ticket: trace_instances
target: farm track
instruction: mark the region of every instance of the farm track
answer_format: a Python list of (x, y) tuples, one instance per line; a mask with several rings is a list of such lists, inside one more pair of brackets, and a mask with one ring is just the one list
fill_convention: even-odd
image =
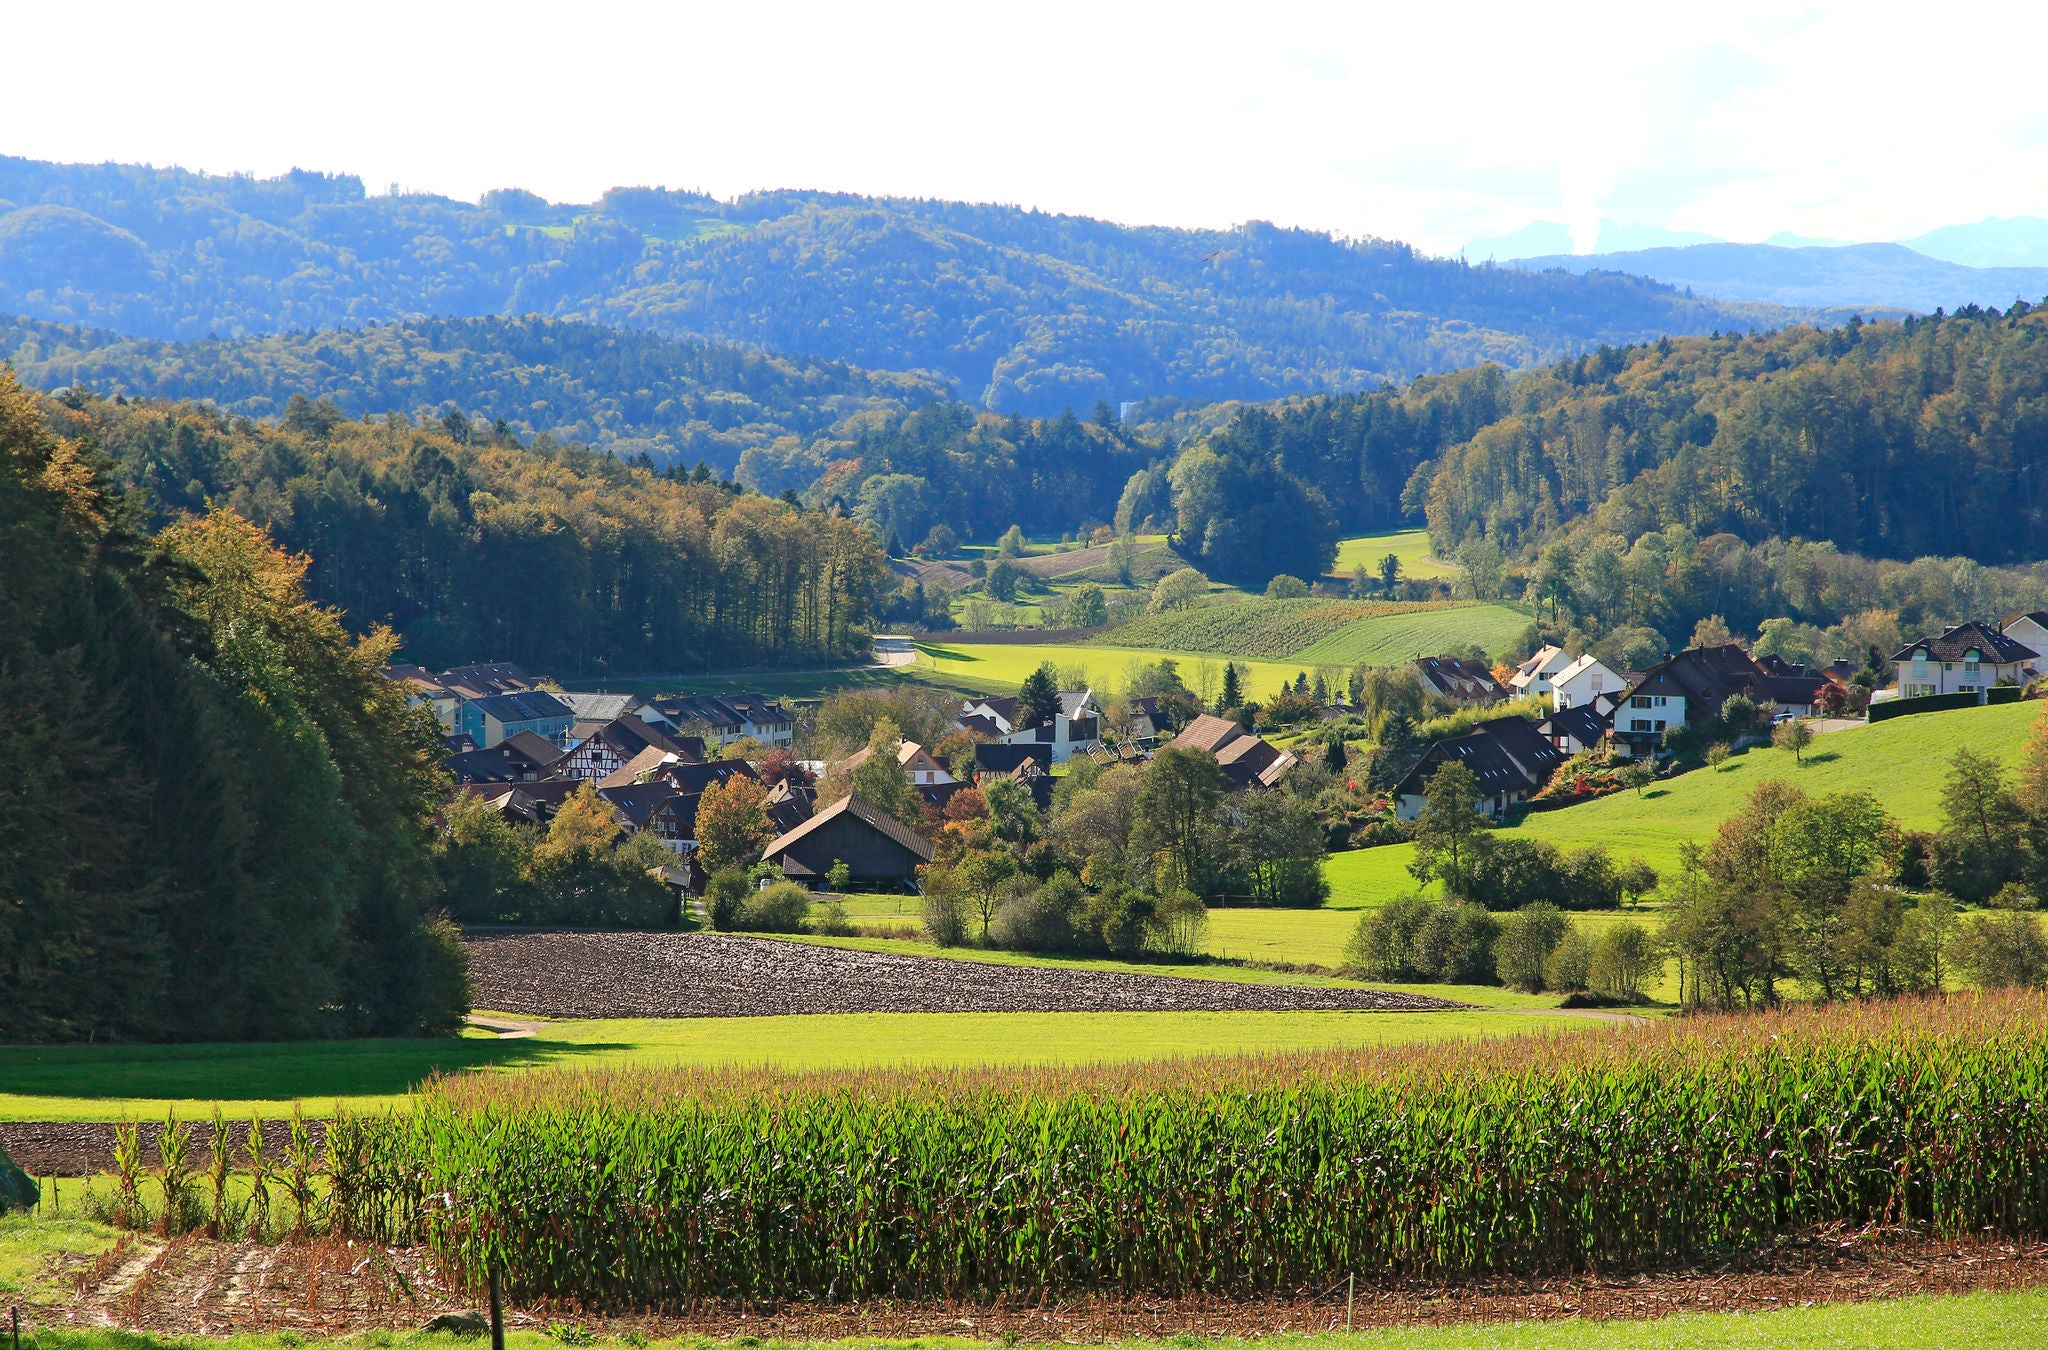
[(881, 1012), (1423, 1011), (1463, 1007), (1448, 1000), (1362, 988), (1296, 987), (1038, 965), (1018, 966), (854, 950), (764, 938), (708, 934), (541, 931), (466, 934), (475, 1004), (514, 1015), (584, 1018), (733, 1017)]
[[(1563, 1320), (1574, 1317), (1637, 1320), (1684, 1312), (1766, 1311), (1815, 1303), (1859, 1302), (1907, 1296), (2019, 1291), (2048, 1285), (2048, 1246), (1978, 1241), (1932, 1241), (1885, 1233), (1812, 1235), (1755, 1260), (1648, 1274), (1525, 1279), (1501, 1277), (1455, 1283), (1360, 1280), (1353, 1317), (1358, 1328)], [(440, 1312), (475, 1310), (479, 1300), (443, 1286), (424, 1251), (335, 1241), (271, 1245), (135, 1239), (111, 1261), (77, 1261), (63, 1275), (63, 1304), (25, 1306), (24, 1331), (39, 1326), (110, 1325), (177, 1333), (272, 1332), (322, 1333), (418, 1327)], [(1206, 1338), (1341, 1330), (1346, 1319), (1345, 1286), (1339, 1281), (1324, 1289), (1251, 1299), (1108, 1297), (1029, 1303), (896, 1302), (706, 1306), (682, 1315), (603, 1315), (576, 1308), (507, 1308), (512, 1329), (581, 1321), (594, 1332), (797, 1339), (951, 1336), (1088, 1343), (1189, 1333)]]

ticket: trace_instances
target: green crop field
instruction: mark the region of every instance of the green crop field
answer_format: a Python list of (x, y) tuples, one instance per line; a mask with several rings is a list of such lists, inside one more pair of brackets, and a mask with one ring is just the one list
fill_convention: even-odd
[(1409, 530), (1347, 538), (1340, 542), (1333, 570), (1336, 575), (1348, 577), (1358, 565), (1375, 574), (1380, 560), (1390, 552), (1400, 559), (1402, 576), (1421, 579), (1455, 576), (1460, 570), (1456, 564), (1433, 556), (1430, 538), (1424, 530)]
[(1390, 666), (1422, 656), (1440, 654), (1474, 644), (1491, 657), (1516, 646), (1531, 622), (1529, 615), (1508, 606), (1493, 604), (1463, 604), (1358, 619), (1292, 654), (1295, 661), (1316, 664)]
[[(1883, 1350), (1908, 1344), (1932, 1350), (2015, 1350), (2048, 1342), (2048, 1291), (1915, 1297), (1736, 1313), (1688, 1313), (1643, 1320), (1591, 1320), (1573, 1316), (1544, 1321), (1391, 1328), (1307, 1335), (1290, 1332), (1252, 1339), (1202, 1338), (1205, 1350)], [(226, 1337), (173, 1335), (92, 1327), (63, 1327), (24, 1332), (23, 1350), (362, 1350), (369, 1346), (417, 1350), (449, 1347), (452, 1338), (418, 1331), (332, 1338), (243, 1334)], [(117, 1231), (67, 1220), (61, 1226), (79, 1231), (58, 1241), (36, 1231), (59, 1223), (15, 1218), (0, 1221), (0, 1263), (19, 1248), (26, 1263), (50, 1250), (96, 1252), (114, 1244)], [(881, 1339), (776, 1341), (772, 1344), (807, 1350), (987, 1350), (993, 1341), (928, 1335), (914, 1340)], [(677, 1339), (601, 1335), (586, 1343), (595, 1350), (708, 1350), (723, 1343), (694, 1336)], [(507, 1350), (558, 1350), (563, 1341), (545, 1331), (506, 1328)], [(1150, 1340), (1104, 1343), (1094, 1350), (1128, 1350), (1163, 1343)]]
[(1356, 622), (1395, 617), (1410, 618), (1455, 607), (1437, 604), (1387, 604), (1378, 602), (1319, 599), (1271, 600), (1255, 598), (1142, 616), (1113, 628), (1094, 639), (1098, 645), (1223, 653), (1231, 656), (1278, 660), (1292, 659), (1302, 650), (1344, 631)]
[(1016, 688), (1042, 661), (1051, 661), (1062, 669), (1085, 668), (1090, 684), (1099, 691), (1119, 688), (1127, 683), (1126, 670), (1135, 661), (1150, 663), (1167, 656), (1179, 661), (1182, 679), (1199, 692), (1199, 671), (1204, 662), (1211, 667), (1218, 688), (1224, 662), (1233, 658), (1248, 675), (1246, 686), (1249, 696), (1261, 699), (1308, 668), (1299, 663), (1247, 660), (1206, 653), (1118, 648), (1090, 645), (980, 644), (920, 642), (916, 672), (940, 681), (996, 689)]
[[(1963, 745), (2009, 764), (2015, 763), (2046, 704), (2032, 702), (1914, 715), (1818, 736), (1799, 764), (1790, 752), (1760, 747), (1734, 757), (1718, 769), (1703, 768), (1660, 783), (1640, 794), (1622, 793), (1557, 811), (1530, 814), (1517, 828), (1523, 834), (1568, 848), (1600, 843), (1619, 859), (1638, 854), (1668, 876), (1678, 870), (1682, 843), (1707, 844), (1723, 821), (1740, 809), (1744, 796), (1765, 778), (1781, 778), (1814, 795), (1851, 791), (1869, 792), (1904, 826), (1928, 830), (1940, 824), (1939, 799), (1949, 757)], [(1413, 847), (1396, 845), (1333, 855), (1326, 864), (1335, 902), (1378, 903), (1416, 888), (1406, 871)]]
[[(805, 1069), (896, 1065), (1065, 1064), (1280, 1052), (1582, 1028), (1577, 1018), (1519, 1016), (1503, 1011), (1425, 1013), (921, 1013), (643, 1020), (571, 1020), (544, 1022), (535, 1037), (503, 1040), (474, 1034), (457, 1039), (161, 1046), (0, 1047), (0, 1120), (160, 1119), (171, 1106), (186, 1118), (202, 1118), (217, 1100), (231, 1116), (285, 1117), (297, 1099), (311, 1116), (330, 1116), (336, 1108), (377, 1109), (402, 1105), (407, 1091), (433, 1074), (469, 1069), (507, 1072), (549, 1067), (617, 1067), (715, 1063)], [(1461, 990), (1434, 986), (1425, 991), (1457, 999)]]

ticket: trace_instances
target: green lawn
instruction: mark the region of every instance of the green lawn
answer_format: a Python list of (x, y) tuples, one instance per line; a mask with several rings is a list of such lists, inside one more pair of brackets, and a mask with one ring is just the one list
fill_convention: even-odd
[(1125, 670), (1134, 662), (1153, 663), (1165, 656), (1177, 660), (1183, 681), (1199, 691), (1199, 669), (1206, 661), (1214, 670), (1219, 689), (1224, 661), (1232, 659), (1247, 673), (1246, 690), (1253, 697), (1263, 697), (1310, 667), (1299, 662), (1259, 661), (1208, 654), (1080, 645), (920, 643), (916, 671), (942, 680), (996, 688), (1015, 688), (1043, 661), (1051, 661), (1061, 668), (1085, 668), (1090, 684), (1099, 690), (1119, 689), (1127, 683)]
[(1531, 621), (1529, 615), (1506, 605), (1476, 604), (1446, 609), (1359, 619), (1293, 654), (1292, 660), (1310, 665), (1328, 662), (1350, 667), (1359, 665), (1390, 666), (1421, 656), (1442, 654), (1453, 649), (1475, 644), (1491, 656), (1517, 644)]
[[(1520, 1014), (1509, 1006), (1470, 1013), (918, 1013), (643, 1020), (548, 1021), (534, 1038), (332, 1042), (292, 1045), (0, 1047), (0, 1120), (160, 1119), (172, 1106), (185, 1118), (203, 1118), (217, 1100), (232, 1117), (288, 1115), (296, 1098), (310, 1115), (331, 1115), (338, 1103), (357, 1110), (401, 1106), (409, 1088), (437, 1071), (721, 1063), (815, 1069), (860, 1065), (951, 1065), (1109, 1062), (1223, 1054), (1251, 1054), (1473, 1036), (1577, 1030), (1580, 1020)], [(1433, 987), (1425, 991), (1457, 999), (1461, 988)]]
[[(1536, 1322), (1486, 1323), (1315, 1334), (1284, 1333), (1254, 1339), (1200, 1339), (1191, 1336), (1108, 1343), (1122, 1350), (1186, 1342), (1216, 1350), (1765, 1350), (1885, 1350), (1910, 1345), (1922, 1350), (2010, 1350), (2041, 1345), (2048, 1336), (2048, 1291), (1917, 1297), (1734, 1313), (1683, 1313), (1654, 1319), (1597, 1321), (1573, 1318)], [(24, 1334), (23, 1350), (358, 1350), (444, 1346), (461, 1342), (420, 1332), (376, 1333), (333, 1339), (290, 1335), (176, 1336), (98, 1328), (63, 1329), (44, 1327)], [(774, 1340), (771, 1345), (839, 1350), (986, 1350), (997, 1341), (933, 1336), (910, 1341), (870, 1337), (838, 1341)], [(601, 1350), (762, 1344), (754, 1338), (722, 1343), (695, 1336), (675, 1340), (602, 1336), (587, 1342)], [(506, 1344), (519, 1350), (557, 1350), (563, 1341), (540, 1330), (507, 1328)], [(19, 1241), (26, 1224), (9, 1221), (0, 1225), (0, 1245)]]
[(1332, 570), (1337, 575), (1348, 577), (1355, 567), (1362, 565), (1376, 575), (1380, 559), (1391, 553), (1400, 559), (1402, 576), (1421, 579), (1455, 576), (1459, 570), (1456, 564), (1434, 557), (1431, 542), (1425, 530), (1408, 530), (1347, 538), (1340, 541), (1336, 560)]
[[(1948, 759), (1963, 745), (2012, 765), (2021, 753), (2045, 704), (2032, 702), (1913, 715), (1818, 736), (1800, 764), (1790, 752), (1760, 747), (1734, 757), (1718, 769), (1703, 768), (1657, 784), (1640, 794), (1622, 793), (1557, 811), (1530, 814), (1516, 829), (1566, 848), (1602, 843), (1619, 859), (1638, 854), (1667, 876), (1677, 872), (1682, 843), (1707, 844), (1723, 821), (1740, 809), (1745, 795), (1766, 778), (1783, 778), (1813, 795), (1850, 791), (1870, 792), (1903, 826), (1927, 830), (1940, 826), (1940, 796)], [(1348, 903), (1377, 903), (1415, 888), (1406, 871), (1413, 847), (1397, 845), (1331, 856), (1326, 865), (1334, 899)]]

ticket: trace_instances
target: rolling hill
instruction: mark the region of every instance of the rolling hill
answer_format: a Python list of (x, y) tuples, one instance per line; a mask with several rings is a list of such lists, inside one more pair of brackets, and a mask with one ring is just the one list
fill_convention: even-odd
[(69, 165), (0, 157), (0, 310), (155, 339), (232, 337), (413, 319), (532, 314), (616, 324), (671, 336), (739, 343), (877, 369), (934, 371), (991, 410), (1046, 416), (1104, 400), (1261, 398), (1324, 389), (1354, 389), (1489, 360), (1524, 367), (1596, 345), (1719, 329), (1775, 326), (1798, 316), (1782, 308), (1696, 300), (1644, 278), (1537, 273), (1424, 257), (1405, 245), (1249, 223), (1227, 231), (1141, 228), (1007, 207), (795, 191), (758, 192), (727, 202), (693, 193), (622, 187), (587, 205), (557, 205), (518, 189), (487, 193), (478, 204), (425, 195), (368, 196), (357, 177), (297, 171), (271, 180), (128, 165)]
[(2048, 267), (1974, 267), (1934, 258), (1897, 243), (1789, 247), (1771, 244), (1709, 243), (1584, 255), (1552, 254), (1517, 260), (1511, 266), (1537, 271), (1559, 270), (1583, 276), (1605, 271), (1648, 276), (1698, 294), (1736, 300), (1798, 306), (1856, 307), (1870, 318), (1890, 309), (1930, 312), (1938, 308), (1953, 310), (1972, 304), (2003, 307), (2017, 298), (2035, 301), (2048, 294)]
[[(1705, 845), (1757, 783), (1783, 777), (1813, 796), (1854, 790), (1871, 794), (1903, 826), (1920, 830), (1940, 827), (1940, 796), (1948, 759), (1962, 746), (2013, 765), (2048, 705), (2028, 700), (2017, 704), (1914, 715), (1830, 733), (1816, 739), (1800, 764), (1788, 751), (1760, 748), (1732, 758), (1718, 769), (1701, 769), (1664, 782), (1640, 794), (1622, 793), (1556, 811), (1530, 813), (1515, 830), (1566, 849), (1602, 843), (1618, 858), (1641, 855), (1668, 878), (1680, 868), (1682, 844)], [(1353, 901), (1380, 901), (1416, 889), (1406, 870), (1414, 849), (1405, 844), (1332, 855), (1327, 864), (1334, 896)]]

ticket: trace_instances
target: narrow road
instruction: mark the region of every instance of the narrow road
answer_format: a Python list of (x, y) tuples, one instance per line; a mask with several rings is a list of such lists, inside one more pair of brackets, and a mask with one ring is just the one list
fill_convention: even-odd
[(915, 663), (916, 655), (913, 639), (907, 635), (877, 635), (874, 639), (875, 666), (882, 668), (904, 667)]

